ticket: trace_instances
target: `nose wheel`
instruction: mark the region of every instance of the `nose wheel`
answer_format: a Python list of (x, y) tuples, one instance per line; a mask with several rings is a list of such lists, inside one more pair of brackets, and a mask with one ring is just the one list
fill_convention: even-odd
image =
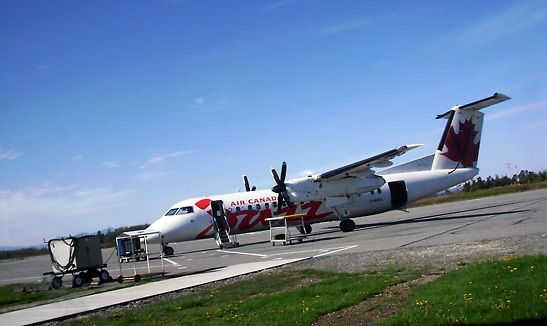
[(174, 253), (174, 249), (172, 247), (168, 246), (164, 246), (163, 249), (163, 251), (164, 255), (169, 256), (173, 255)]

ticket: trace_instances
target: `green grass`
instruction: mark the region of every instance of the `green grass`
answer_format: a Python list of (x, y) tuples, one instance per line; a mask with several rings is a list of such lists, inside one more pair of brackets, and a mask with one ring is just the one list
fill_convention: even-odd
[(126, 311), (103, 318), (92, 317), (61, 323), (65, 325), (78, 325), (82, 323), (100, 325), (132, 325), (136, 324), (157, 325), (215, 325), (233, 323), (240, 325), (306, 325), (316, 320), (323, 314), (356, 304), (394, 284), (399, 271), (395, 270), (366, 274), (342, 274), (307, 270), (302, 271), (288, 271), (256, 276), (251, 279), (220, 288), (216, 290), (150, 304), (140, 308)]
[(376, 325), (429, 325), (460, 324), (496, 324), (526, 319), (547, 318), (547, 256), (540, 255), (497, 261), (491, 261), (470, 265), (447, 274), (432, 283), (416, 288), (409, 300), (406, 308), (394, 317)]
[[(37, 291), (40, 285), (36, 283), (30, 283), (28, 284), (13, 284), (0, 287), (0, 308), (6, 308), (11, 306), (15, 306), (33, 303), (40, 301), (44, 301), (76, 294), (84, 289), (77, 289), (65, 288), (53, 291)], [(24, 292), (14, 293), (14, 289), (23, 289), (23, 288), (27, 290)]]

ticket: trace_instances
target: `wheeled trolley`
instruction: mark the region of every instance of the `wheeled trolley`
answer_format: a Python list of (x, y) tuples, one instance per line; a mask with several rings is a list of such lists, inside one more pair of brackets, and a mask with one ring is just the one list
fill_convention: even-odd
[[(136, 282), (138, 282), (144, 277), (151, 277), (161, 275), (161, 276), (165, 275), (163, 244), (161, 240), (160, 240), (156, 249), (155, 246), (148, 243), (148, 236), (155, 237), (159, 239), (163, 239), (161, 233), (156, 231), (140, 230), (136, 231), (131, 231), (123, 233), (118, 237), (116, 239), (120, 274), (117, 278), (117, 282), (121, 283), (125, 280), (131, 279)], [(161, 270), (156, 272), (151, 272), (150, 263), (150, 256), (154, 256), (156, 255), (159, 257), (161, 262)], [(133, 261), (133, 274), (127, 275), (123, 275), (122, 262), (126, 262)], [(143, 273), (138, 273), (137, 262), (143, 259), (146, 263), (147, 272)]]
[[(276, 243), (280, 243), (283, 245), (288, 244), (286, 243), (292, 244), (293, 241), (301, 242), (308, 237), (306, 230), (308, 229), (304, 222), (304, 218), (307, 214), (295, 214), (285, 216), (273, 217), (266, 219), (269, 223), (270, 229), (270, 241), (274, 247)], [(291, 234), (289, 227), (295, 227), (303, 231), (296, 234)]]
[(107, 265), (103, 263), (100, 241), (97, 235), (92, 236), (72, 237), (57, 239), (52, 239), (48, 241), (48, 248), (54, 271), (43, 273), (43, 275), (54, 275), (50, 285), (54, 289), (59, 289), (62, 285), (62, 278), (69, 273), (73, 276), (72, 283), (72, 287), (76, 288), (91, 282), (93, 278), (99, 278), (100, 282), (105, 282), (111, 279), (109, 273), (106, 269)]

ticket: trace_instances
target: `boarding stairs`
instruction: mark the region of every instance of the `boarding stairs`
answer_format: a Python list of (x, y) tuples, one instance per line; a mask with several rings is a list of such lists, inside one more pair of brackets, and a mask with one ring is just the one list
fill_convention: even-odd
[(237, 239), (235, 234), (230, 234), (230, 229), (223, 203), (220, 199), (217, 201), (211, 201), (211, 210), (213, 217), (213, 227), (215, 232), (214, 237), (216, 242), (220, 249), (235, 247), (239, 246)]

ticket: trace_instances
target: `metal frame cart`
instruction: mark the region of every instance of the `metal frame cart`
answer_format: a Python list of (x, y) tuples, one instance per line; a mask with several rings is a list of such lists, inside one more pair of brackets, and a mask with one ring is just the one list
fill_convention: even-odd
[[(120, 273), (120, 274), (117, 278), (118, 283), (122, 283), (126, 279), (132, 279), (136, 282), (139, 282), (143, 276), (147, 277), (151, 277), (159, 275), (165, 275), (163, 245), (162, 241), (159, 242), (157, 251), (152, 250), (153, 246), (148, 243), (147, 235), (157, 235), (159, 239), (162, 239), (161, 232), (141, 230), (139, 231), (133, 231), (122, 233), (116, 240)], [(150, 269), (150, 255), (156, 255), (158, 253), (161, 261), (161, 271), (152, 273)], [(133, 275), (123, 276), (122, 261), (129, 262), (131, 259), (133, 262)], [(147, 273), (143, 273), (139, 274), (137, 271), (137, 261), (142, 259), (146, 260), (147, 269)]]
[(81, 286), (85, 283), (90, 283), (93, 277), (98, 277), (101, 282), (105, 282), (111, 279), (107, 270), (103, 269), (108, 266), (103, 263), (102, 252), (98, 235), (90, 235), (92, 236), (72, 237), (48, 240), (48, 248), (54, 271), (43, 273), (43, 275), (52, 275), (54, 276), (51, 282), (51, 287), (56, 290), (62, 286), (62, 278), (67, 274), (72, 274), (73, 278), (72, 283), (72, 288), (77, 288)]
[[(265, 219), (269, 222), (270, 230), (270, 241), (274, 247), (276, 243), (280, 243), (284, 245), (287, 243), (292, 244), (293, 240), (294, 241), (302, 242), (304, 238), (309, 238), (306, 232), (293, 235), (290, 232), (289, 227), (294, 227), (301, 228), (301, 230), (306, 230), (304, 218), (307, 214), (295, 214), (293, 215), (282, 216), (269, 218)], [(283, 229), (283, 232), (275, 232), (279, 229)]]

